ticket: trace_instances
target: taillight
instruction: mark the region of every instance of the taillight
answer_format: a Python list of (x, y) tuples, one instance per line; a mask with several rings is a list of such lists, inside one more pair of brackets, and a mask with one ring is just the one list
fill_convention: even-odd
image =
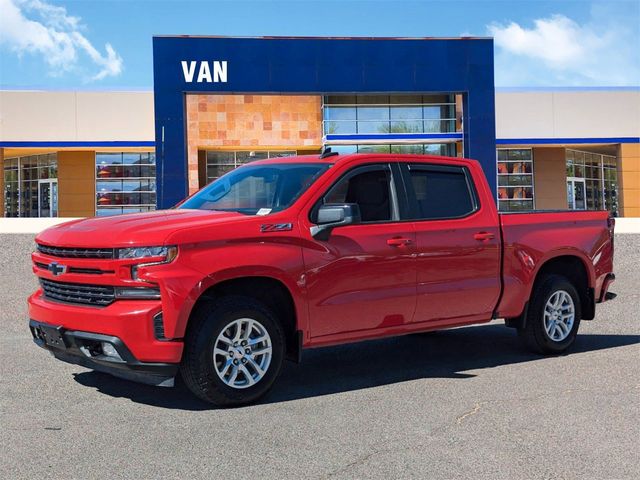
[(610, 236), (611, 246), (613, 249), (614, 245), (614, 238), (615, 222), (615, 218), (611, 216), (609, 216), (607, 220), (607, 224)]

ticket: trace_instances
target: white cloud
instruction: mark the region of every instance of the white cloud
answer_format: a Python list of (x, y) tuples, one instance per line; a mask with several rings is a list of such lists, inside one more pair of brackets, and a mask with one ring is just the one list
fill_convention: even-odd
[(65, 72), (78, 71), (86, 71), (80, 64), (85, 56), (93, 63), (92, 73), (87, 74), (87, 80), (99, 80), (109, 76), (117, 76), (122, 72), (123, 64), (122, 59), (109, 43), (105, 44), (105, 53), (101, 53), (82, 33), (83, 28), (80, 18), (69, 15), (64, 7), (52, 5), (43, 0), (0, 0), (0, 46), (4, 46), (20, 56), (27, 54), (40, 55), (47, 64), (52, 75), (58, 75)]
[[(637, 42), (638, 30), (625, 28), (624, 22), (600, 17), (597, 22), (591, 21), (580, 24), (564, 15), (556, 14), (535, 20), (531, 29), (512, 21), (506, 24), (494, 23), (487, 27), (487, 33), (494, 37), (496, 52), (496, 85), (599, 85), (603, 86), (640, 84), (640, 63), (634, 43)], [(638, 20), (632, 18), (627, 20), (633, 22)]]

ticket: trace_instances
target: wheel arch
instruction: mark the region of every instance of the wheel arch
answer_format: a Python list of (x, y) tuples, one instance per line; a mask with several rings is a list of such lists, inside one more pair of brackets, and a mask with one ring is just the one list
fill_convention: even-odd
[(295, 292), (285, 279), (281, 275), (266, 271), (250, 274), (242, 269), (241, 271), (229, 272), (223, 272), (216, 274), (215, 278), (209, 277), (201, 282), (197, 294), (192, 296), (193, 302), (190, 308), (184, 312), (183, 329), (184, 335), (189, 327), (189, 321), (194, 311), (202, 304), (229, 295), (240, 295), (250, 297), (264, 304), (275, 312), (282, 324), (285, 335), (287, 358), (299, 361), (302, 341), (301, 325), (304, 315), (304, 307), (295, 301), (299, 296), (299, 292)]
[(541, 264), (536, 274), (532, 287), (532, 291), (544, 276), (550, 274), (557, 274), (566, 277), (576, 288), (580, 296), (581, 304), (582, 318), (588, 320), (594, 318), (595, 310), (594, 277), (593, 273), (583, 256), (574, 254), (562, 254), (551, 257)]
[[(556, 274), (566, 277), (576, 288), (580, 297), (582, 319), (587, 320), (592, 320), (595, 316), (595, 307), (594, 272), (589, 267), (590, 264), (579, 251), (573, 251), (571, 252), (558, 252), (554, 255), (547, 257), (544, 261), (540, 263), (538, 268), (532, 277), (533, 279), (527, 298), (530, 299), (537, 286), (544, 277), (551, 274)], [(521, 328), (525, 326), (527, 312), (529, 305), (528, 299), (524, 306), (522, 313), (517, 317), (507, 319), (506, 324), (510, 327)]]

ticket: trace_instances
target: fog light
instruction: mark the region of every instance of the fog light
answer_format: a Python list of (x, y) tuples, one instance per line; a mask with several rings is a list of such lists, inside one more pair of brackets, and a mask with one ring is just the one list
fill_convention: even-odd
[(121, 359), (120, 355), (112, 344), (107, 342), (102, 342), (101, 345), (102, 349), (102, 353), (106, 356), (117, 359)]

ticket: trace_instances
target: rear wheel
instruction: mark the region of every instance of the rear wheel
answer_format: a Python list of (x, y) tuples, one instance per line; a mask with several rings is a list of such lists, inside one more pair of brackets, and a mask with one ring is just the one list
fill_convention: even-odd
[(549, 354), (563, 353), (575, 341), (581, 318), (581, 305), (579, 295), (574, 285), (566, 278), (560, 275), (551, 274), (544, 277), (536, 282), (526, 317), (525, 327), (519, 329), (519, 334), (529, 348), (536, 353)]
[(273, 312), (264, 305), (250, 297), (236, 296), (228, 296), (215, 301), (201, 304), (194, 314), (185, 342), (185, 350), (181, 367), (181, 373), (188, 388), (198, 397), (217, 406), (238, 406), (253, 402), (268, 392), (280, 371), (284, 354), (284, 337), (281, 326)]

